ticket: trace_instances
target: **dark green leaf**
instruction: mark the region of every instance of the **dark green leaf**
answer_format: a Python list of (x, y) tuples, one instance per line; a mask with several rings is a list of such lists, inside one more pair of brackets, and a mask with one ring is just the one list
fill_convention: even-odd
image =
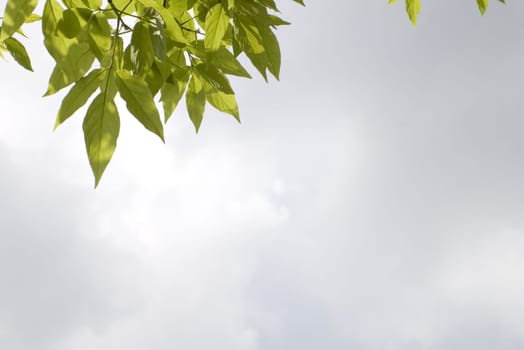
[(80, 21), (77, 15), (74, 10), (70, 9), (66, 9), (63, 13), (63, 17), (58, 24), (58, 29), (65, 37), (70, 38), (75, 38), (79, 33), (81, 29)]

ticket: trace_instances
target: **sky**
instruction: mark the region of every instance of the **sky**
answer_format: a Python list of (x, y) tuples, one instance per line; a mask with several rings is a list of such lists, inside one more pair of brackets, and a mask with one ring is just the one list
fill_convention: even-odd
[(183, 108), (177, 111), (166, 128), (166, 145), (123, 111), (118, 150), (95, 191), (81, 132), (81, 112), (53, 133), (54, 119), (63, 94), (42, 99), (52, 62), (42, 48), (38, 25), (28, 29), (28, 46), (36, 73), (28, 73), (11, 61), (0, 63), (0, 164), (0, 348), (14, 350), (124, 349), (245, 350), (389, 350), (522, 349), (524, 345), (524, 137), (524, 71), (520, 70), (524, 56), (524, 2), (510, 1), (504, 6), (493, 0), (485, 17), (480, 17), (474, 1), (424, 1), (417, 28), (411, 27), (401, 4), (387, 6), (384, 1), (308, 1), (305, 9), (290, 1), (280, 1), (283, 16), (294, 24), (277, 30), (283, 53), (281, 81), (233, 80), (243, 123), (209, 109), (197, 136)]

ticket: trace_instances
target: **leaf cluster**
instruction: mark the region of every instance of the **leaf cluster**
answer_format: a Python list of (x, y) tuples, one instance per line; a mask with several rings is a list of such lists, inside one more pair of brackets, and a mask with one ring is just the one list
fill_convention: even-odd
[[(410, 20), (414, 26), (416, 25), (418, 16), (421, 9), (421, 0), (405, 0), (406, 7), (406, 11)], [(481, 14), (484, 15), (488, 7), (489, 0), (476, 0), (478, 8)], [(388, 4), (392, 4), (397, 2), (397, 0), (388, 0)], [(505, 0), (497, 0), (501, 3), (505, 4)]]
[[(116, 148), (120, 130), (120, 112), (116, 102), (118, 98), (123, 100), (128, 111), (148, 130), (164, 141), (164, 127), (184, 96), (187, 112), (197, 132), (201, 126), (206, 106), (210, 105), (240, 121), (239, 110), (229, 76), (252, 78), (237, 58), (243, 53), (267, 82), (269, 74), (279, 80), (281, 53), (275, 30), (280, 26), (290, 24), (278, 16), (279, 11), (274, 0), (44, 0), (42, 15), (33, 14), (39, 0), (8, 0), (4, 13), (0, 33), (0, 54), (6, 50), (24, 68), (32, 70), (31, 61), (22, 43), (13, 35), (23, 35), (22, 26), (26, 23), (41, 20), (44, 45), (55, 62), (45, 95), (51, 95), (65, 88), (69, 88), (60, 106), (55, 123), (55, 129), (70, 118), (84, 105), (88, 106), (82, 123), (87, 154), (97, 186)], [(293, 0), (303, 6), (303, 0)]]

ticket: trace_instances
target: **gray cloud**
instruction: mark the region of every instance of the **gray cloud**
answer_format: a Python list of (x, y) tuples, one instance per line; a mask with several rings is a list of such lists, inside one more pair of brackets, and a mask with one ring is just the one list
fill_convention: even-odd
[(283, 4), (283, 13), (294, 25), (279, 31), (285, 58), (281, 83), (236, 82), (243, 125), (210, 111), (199, 135), (194, 136), (184, 113), (179, 112), (168, 128), (167, 146), (158, 143), (129, 118), (124, 120), (119, 148), (100, 188), (93, 193), (83, 149), (79, 117), (54, 135), (49, 132), (54, 112), (53, 100), (37, 100), (20, 115), (20, 104), (42, 92), (34, 84), (18, 95), (29, 83), (8, 65), (1, 65), (2, 75), (12, 76), (16, 89), (1, 84), (1, 96), (11, 96), (3, 109), (22, 117), (3, 116), (4, 127), (0, 133), (0, 160), (4, 166), (0, 184), (0, 322), (0, 346), (11, 349), (110, 349), (177, 348), (192, 349), (391, 349), (517, 349), (523, 347), (522, 258), (524, 224), (521, 213), (524, 202), (522, 149), (522, 74), (518, 69), (524, 50), (521, 42), (523, 5), (513, 1), (504, 8), (493, 4), (484, 18), (479, 17), (473, 4), (446, 1), (426, 3), (416, 30), (408, 24), (401, 4), (388, 7), (381, 3), (329, 1), (310, 3), (305, 10)]

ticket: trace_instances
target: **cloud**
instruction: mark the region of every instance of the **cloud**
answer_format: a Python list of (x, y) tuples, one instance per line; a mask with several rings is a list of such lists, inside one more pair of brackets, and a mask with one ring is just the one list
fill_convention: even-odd
[[(0, 152), (0, 198), (0, 347), (8, 349), (195, 349), (365, 349), (522, 349), (522, 271), (523, 191), (521, 74), (516, 68), (522, 57), (521, 5), (512, 2), (505, 10), (495, 8), (480, 19), (474, 4), (429, 3), (414, 31), (399, 6), (388, 8), (379, 3), (313, 2), (304, 10), (285, 6), (294, 25), (281, 30), (284, 63), (282, 82), (267, 86), (262, 81), (236, 83), (243, 123), (210, 111), (197, 137), (184, 113), (179, 110), (166, 129), (165, 146), (124, 113), (119, 147), (100, 187), (94, 192), (84, 149), (79, 115), (52, 135), (51, 130), (57, 100), (35, 98), (45, 90), (3, 64), (0, 68), (10, 85), (1, 85), (4, 107)], [(456, 10), (449, 14), (442, 12), (452, 4)]]

